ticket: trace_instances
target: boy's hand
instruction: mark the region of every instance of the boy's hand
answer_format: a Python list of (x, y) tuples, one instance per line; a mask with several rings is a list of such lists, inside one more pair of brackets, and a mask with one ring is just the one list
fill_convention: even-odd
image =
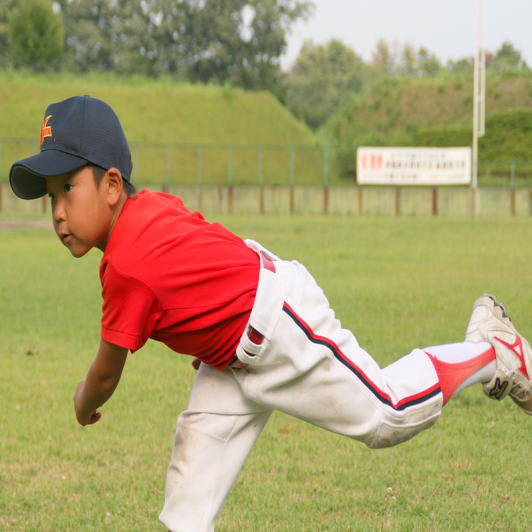
[(77, 387), (74, 396), (74, 405), (77, 420), (82, 426), (95, 423), (100, 419), (101, 413), (96, 410), (110, 398), (119, 382), (121, 375), (127, 357), (128, 349), (101, 340), (100, 346), (97, 355), (90, 368), (85, 381), (80, 382)]
[(85, 381), (81, 381), (77, 386), (74, 396), (74, 404), (76, 415), (77, 420), (79, 424), (83, 426), (96, 423), (101, 417), (102, 413), (92, 410), (93, 411), (84, 410), (83, 405), (81, 398), (83, 391)]

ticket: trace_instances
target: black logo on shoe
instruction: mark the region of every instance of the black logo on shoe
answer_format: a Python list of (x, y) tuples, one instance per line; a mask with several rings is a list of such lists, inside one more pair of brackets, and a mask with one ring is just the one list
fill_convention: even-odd
[(506, 312), (505, 308), (503, 305), (496, 303), (495, 302), (495, 306), (500, 308), (502, 313), (502, 317), (508, 319), (509, 321), (513, 321), (511, 319)]
[(497, 377), (493, 386), (489, 392), (489, 397), (500, 400), (504, 397), (506, 389), (508, 388), (508, 381), (502, 381)]
[(506, 318), (512, 321), (511, 319), (506, 313), (505, 307), (501, 304), (497, 302), (494, 296), (488, 294), (487, 297), (493, 301), (494, 307), (497, 307), (501, 309), (503, 319), (504, 318)]

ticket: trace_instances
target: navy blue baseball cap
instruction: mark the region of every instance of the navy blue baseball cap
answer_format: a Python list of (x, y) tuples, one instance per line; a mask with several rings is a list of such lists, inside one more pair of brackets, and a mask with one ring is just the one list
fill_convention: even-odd
[(131, 156), (128, 143), (117, 116), (110, 106), (101, 100), (85, 95), (74, 97), (49, 105), (45, 112), (40, 131), (40, 152), (34, 155), (14, 163), (10, 170), (9, 176), (11, 188), (16, 195), (23, 199), (34, 199), (46, 195), (46, 178), (69, 173), (89, 164), (95, 165), (107, 170), (112, 167), (119, 169), (123, 178), (130, 182), (132, 167)]

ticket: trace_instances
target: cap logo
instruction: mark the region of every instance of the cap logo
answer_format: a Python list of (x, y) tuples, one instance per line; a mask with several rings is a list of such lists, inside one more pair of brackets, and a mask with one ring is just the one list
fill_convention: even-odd
[(40, 145), (42, 146), (43, 142), (46, 137), (51, 137), (52, 135), (52, 127), (48, 125), (48, 122), (52, 115), (47, 115), (42, 122), (41, 126), (40, 135)]

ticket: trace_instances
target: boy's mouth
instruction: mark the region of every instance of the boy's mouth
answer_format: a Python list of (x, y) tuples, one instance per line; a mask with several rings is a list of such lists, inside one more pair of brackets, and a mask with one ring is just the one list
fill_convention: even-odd
[(63, 244), (68, 244), (72, 239), (72, 235), (67, 233), (60, 233), (59, 237)]

